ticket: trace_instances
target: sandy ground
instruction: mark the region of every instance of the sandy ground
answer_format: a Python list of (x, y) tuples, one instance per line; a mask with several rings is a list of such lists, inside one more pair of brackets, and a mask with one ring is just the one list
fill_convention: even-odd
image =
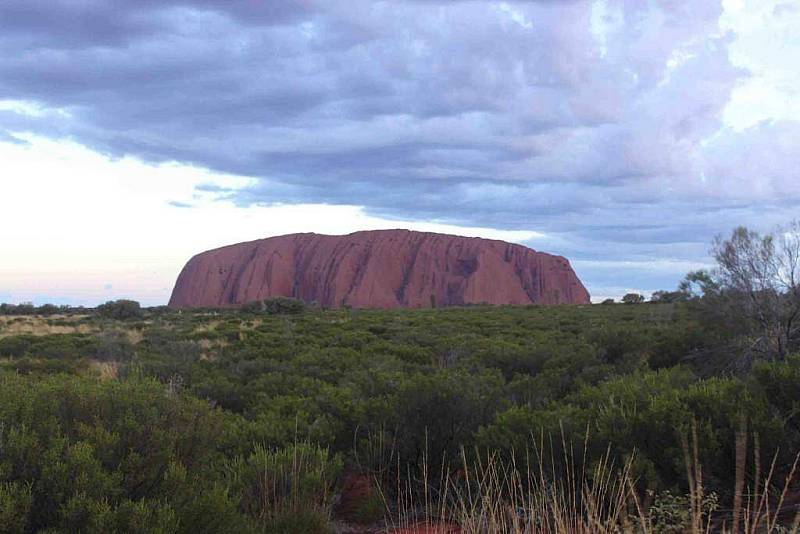
[[(88, 316), (80, 315), (69, 316), (61, 315), (54, 315), (49, 317), (33, 316), (0, 316), (0, 338), (15, 335), (25, 334), (36, 335), (67, 334), (76, 333), (87, 334), (96, 331), (95, 327), (79, 322)], [(52, 324), (55, 322), (60, 324)]]

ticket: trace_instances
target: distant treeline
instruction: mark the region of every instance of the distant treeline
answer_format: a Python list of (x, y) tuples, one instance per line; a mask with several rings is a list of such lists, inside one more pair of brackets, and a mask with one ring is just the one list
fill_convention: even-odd
[(31, 303), (24, 303), (16, 304), (2, 303), (0, 306), (0, 315), (37, 315), (48, 316), (58, 314), (78, 314), (87, 313), (91, 310), (83, 307), (76, 307), (65, 305), (44, 304), (40, 306), (36, 306)]
[[(16, 304), (4, 303), (0, 304), (0, 315), (13, 316), (29, 316), (80, 315), (95, 314), (113, 319), (123, 319), (135, 317), (141, 317), (143, 309), (137, 301), (122, 299), (121, 300), (109, 301), (94, 308), (81, 306), (57, 305), (48, 303), (38, 306), (29, 302)], [(167, 310), (167, 307), (158, 307), (149, 309), (154, 313)]]
[[(16, 304), (8, 303), (0, 303), (0, 315), (11, 316), (21, 316), (82, 315), (95, 314), (115, 319), (122, 319), (134, 317), (141, 317), (144, 312), (155, 315), (171, 312), (168, 306), (158, 306), (143, 308), (139, 302), (127, 299), (121, 299), (107, 302), (96, 307), (61, 305), (48, 303), (37, 306), (29, 302)], [(298, 299), (286, 297), (275, 297), (242, 304), (238, 309), (242, 311), (257, 314), (276, 315), (301, 313), (310, 309), (322, 309), (315, 303), (307, 303)], [(676, 291), (657, 291), (653, 293), (649, 302), (654, 303), (663, 303), (686, 302), (700, 297), (683, 290)], [(648, 302), (642, 294), (630, 293), (620, 299), (620, 303), (631, 304)], [(222, 313), (232, 311), (232, 308), (220, 308), (207, 307), (191, 309), (193, 313)], [(481, 306), (493, 306), (487, 303), (478, 304), (467, 304), (462, 307)], [(602, 304), (612, 304), (616, 301), (610, 298), (603, 301)], [(343, 309), (351, 309), (346, 304)]]

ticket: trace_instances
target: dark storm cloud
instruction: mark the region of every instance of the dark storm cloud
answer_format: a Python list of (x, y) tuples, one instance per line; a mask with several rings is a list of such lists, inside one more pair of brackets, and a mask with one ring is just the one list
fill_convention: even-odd
[(733, 36), (719, 33), (720, 4), (714, 1), (443, 1), (235, 1), (11, 0), (0, 4), (0, 100), (22, 100), (41, 107), (37, 115), (0, 111), (0, 132), (29, 131), (52, 137), (69, 137), (115, 157), (128, 154), (152, 161), (179, 161), (260, 179), (250, 190), (228, 192), (237, 203), (314, 202), (357, 204), (385, 217), (430, 219), (499, 228), (540, 230), (550, 236), (544, 246), (590, 261), (633, 258), (639, 261), (657, 260), (677, 251), (694, 260), (704, 258), (709, 237), (736, 224), (779, 222), (798, 200), (796, 160), (800, 135), (797, 123), (764, 124), (741, 133), (727, 130), (720, 119), (733, 87), (748, 75), (731, 64), (727, 51)]

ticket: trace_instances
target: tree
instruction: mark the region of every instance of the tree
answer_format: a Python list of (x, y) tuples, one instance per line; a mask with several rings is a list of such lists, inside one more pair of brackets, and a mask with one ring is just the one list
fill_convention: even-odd
[(744, 227), (735, 228), (729, 239), (715, 238), (712, 252), (718, 266), (712, 274), (717, 292), (729, 302), (728, 313), (740, 313), (755, 337), (752, 344), (754, 349), (782, 361), (796, 345), (800, 336), (800, 221), (796, 220), (785, 226), (777, 227), (771, 234), (761, 235)]
[(690, 294), (681, 290), (675, 291), (670, 291), (660, 290), (654, 292), (651, 296), (651, 302), (658, 303), (669, 303), (682, 302), (687, 300), (690, 298)]
[(243, 311), (256, 314), (261, 313), (269, 315), (299, 314), (304, 312), (307, 307), (304, 301), (298, 299), (286, 297), (275, 297), (262, 300), (249, 302), (242, 305), (240, 309)]
[(11, 304), (4, 303), (0, 305), (0, 315), (33, 315), (37, 312), (35, 306), (31, 303), (24, 303), (15, 305)]
[(52, 304), (47, 303), (37, 308), (36, 312), (40, 315), (44, 316), (48, 316), (56, 314), (60, 312), (61, 308)]
[(690, 271), (678, 286), (678, 292), (686, 295), (686, 300), (694, 300), (714, 295), (719, 292), (719, 287), (717, 283), (710, 272), (706, 270)]
[(645, 297), (643, 295), (636, 293), (628, 293), (621, 298), (622, 302), (626, 304), (637, 304), (641, 303), (645, 301)]
[(96, 310), (99, 315), (106, 318), (118, 320), (123, 320), (131, 318), (138, 318), (142, 316), (142, 312), (140, 304), (138, 302), (130, 300), (117, 300), (115, 301), (110, 301), (98, 306)]

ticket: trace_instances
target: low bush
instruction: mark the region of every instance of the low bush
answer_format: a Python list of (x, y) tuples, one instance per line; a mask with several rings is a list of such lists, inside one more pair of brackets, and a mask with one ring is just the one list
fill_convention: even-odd
[(258, 313), (270, 315), (293, 314), (298, 314), (302, 313), (306, 310), (307, 306), (304, 301), (297, 299), (285, 297), (275, 297), (268, 299), (246, 303), (239, 308), (245, 312), (254, 313)]
[(135, 301), (121, 299), (123, 300), (110, 301), (98, 306), (95, 311), (100, 317), (117, 320), (125, 320), (143, 317), (143, 312), (139, 303)]

